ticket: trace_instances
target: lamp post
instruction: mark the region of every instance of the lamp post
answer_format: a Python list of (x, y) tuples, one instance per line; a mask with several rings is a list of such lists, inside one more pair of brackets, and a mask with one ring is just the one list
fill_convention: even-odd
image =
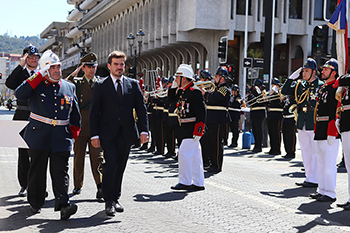
[(132, 59), (134, 59), (134, 67), (130, 68), (130, 73), (132, 78), (136, 78), (137, 72), (136, 68), (137, 66), (137, 56), (138, 58), (141, 54), (141, 49), (143, 41), (142, 42), (142, 37), (146, 35), (144, 33), (141, 28), (139, 31), (136, 35), (138, 39), (138, 54), (136, 47), (133, 54), (133, 50), (135, 37), (131, 32), (127, 38), (128, 42), (129, 40), (130, 54)]

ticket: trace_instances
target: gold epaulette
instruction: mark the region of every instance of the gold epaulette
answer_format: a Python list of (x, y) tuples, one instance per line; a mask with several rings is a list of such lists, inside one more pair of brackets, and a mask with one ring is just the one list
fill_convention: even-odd
[(225, 87), (220, 87), (218, 90), (218, 92), (222, 94), (224, 96), (226, 96), (228, 89)]

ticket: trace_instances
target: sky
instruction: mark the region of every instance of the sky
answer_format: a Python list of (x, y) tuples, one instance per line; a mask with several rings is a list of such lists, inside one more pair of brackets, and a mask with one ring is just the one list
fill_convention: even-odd
[(0, 0), (0, 35), (4, 35), (6, 33), (11, 36), (40, 36), (40, 33), (45, 30), (46, 27), (50, 25), (52, 21), (67, 22), (66, 18), (68, 15), (68, 11), (74, 9), (74, 5), (69, 5), (66, 0)]

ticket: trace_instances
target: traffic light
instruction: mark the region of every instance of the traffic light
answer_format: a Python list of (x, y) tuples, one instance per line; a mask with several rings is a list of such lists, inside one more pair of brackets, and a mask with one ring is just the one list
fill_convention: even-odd
[(2, 79), (2, 73), (0, 73), (0, 79)]
[(312, 52), (314, 56), (317, 55), (325, 55), (327, 54), (328, 42), (328, 26), (326, 25), (319, 25), (321, 26), (316, 26), (314, 29), (314, 33), (312, 37)]
[(221, 37), (221, 38), (218, 44), (219, 45), (218, 50), (219, 63), (222, 64), (226, 63), (227, 61), (227, 54), (228, 42), (228, 38), (226, 35), (225, 37)]

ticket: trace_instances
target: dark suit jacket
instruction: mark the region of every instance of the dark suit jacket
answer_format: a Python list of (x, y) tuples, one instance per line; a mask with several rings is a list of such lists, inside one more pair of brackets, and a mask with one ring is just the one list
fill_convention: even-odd
[(124, 76), (123, 87), (123, 99), (121, 102), (119, 99), (113, 83), (112, 78), (109, 76), (95, 83), (93, 90), (92, 99), (90, 110), (90, 137), (99, 136), (100, 140), (114, 140), (119, 130), (121, 129), (123, 138), (128, 141), (136, 140), (139, 136), (138, 128), (137, 128), (133, 114), (133, 110), (135, 108), (139, 123), (139, 128), (141, 132), (148, 132), (148, 122), (146, 108), (143, 95), (137, 81)]

